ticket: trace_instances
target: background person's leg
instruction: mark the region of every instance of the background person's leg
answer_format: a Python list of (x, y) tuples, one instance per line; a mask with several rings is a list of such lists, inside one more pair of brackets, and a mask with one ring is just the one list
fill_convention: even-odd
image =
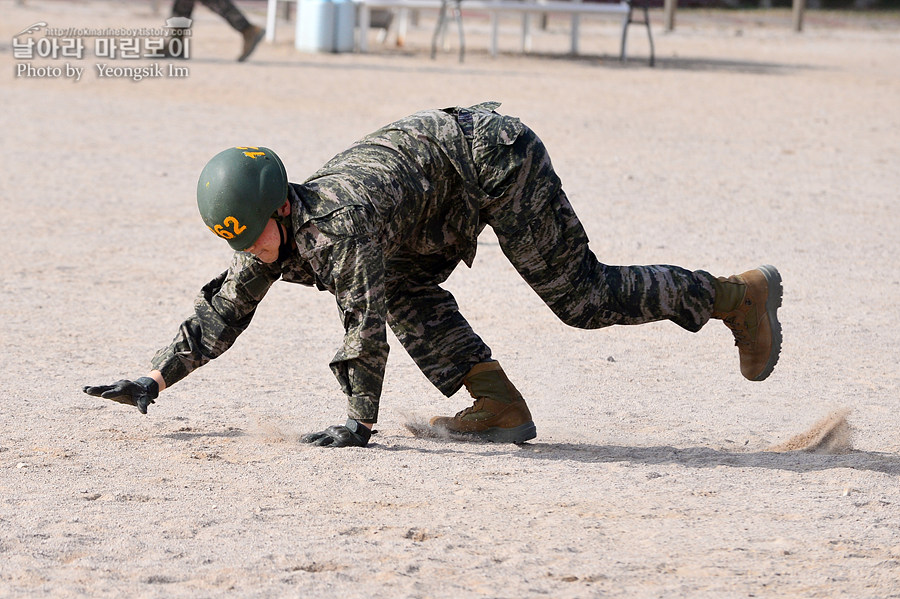
[(233, 28), (242, 33), (252, 26), (240, 10), (235, 6), (231, 0), (201, 0), (201, 2), (211, 10), (226, 19)]
[[(244, 61), (252, 54), (264, 36), (266, 30), (250, 23), (239, 9), (235, 6), (231, 0), (201, 0), (201, 2), (211, 10), (222, 17), (236, 30), (241, 33), (243, 40), (242, 50), (237, 60)], [(172, 17), (190, 17), (195, 4), (195, 0), (175, 0), (172, 10)]]
[(195, 0), (175, 0), (172, 7), (171, 16), (176, 17), (185, 17), (190, 18), (192, 14), (195, 3)]

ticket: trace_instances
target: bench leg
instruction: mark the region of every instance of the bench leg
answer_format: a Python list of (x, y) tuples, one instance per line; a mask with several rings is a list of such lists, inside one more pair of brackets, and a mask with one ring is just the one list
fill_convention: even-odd
[(442, 45), (446, 32), (447, 26), (447, 17), (448, 5), (452, 2), (453, 17), (457, 23), (460, 47), (459, 52), (459, 63), (464, 62), (465, 44), (461, 10), (460, 5), (460, 0), (444, 0), (442, 2), (434, 34), (432, 39), (431, 58), (436, 59), (438, 41), (440, 38)]
[(410, 10), (406, 8), (401, 8), (398, 12), (397, 19), (396, 42), (396, 47), (401, 47), (405, 46), (405, 41), (407, 36), (409, 19), (410, 19)]
[(496, 57), (498, 50), (498, 40), (499, 18), (496, 11), (491, 11), (491, 36), (490, 53), (492, 57)]
[(645, 4), (643, 8), (644, 16), (644, 21), (646, 26), (648, 37), (650, 50), (649, 65), (652, 68), (655, 64), (655, 56), (654, 43), (650, 24), (648, 7)]
[(633, 19), (633, 5), (629, 2), (629, 10), (623, 22), (620, 53), (620, 61), (626, 61), (626, 48), (628, 28), (630, 24), (644, 24), (646, 28), (648, 36), (650, 50), (649, 63), (652, 68), (655, 64), (655, 52), (650, 23), (648, 7), (645, 3), (641, 8), (643, 13), (643, 21), (637, 21)]
[(436, 58), (437, 47), (439, 38), (443, 38), (443, 34), (446, 27), (447, 0), (444, 0), (441, 5), (434, 34), (433, 33), (431, 52), (431, 60)]
[(531, 20), (531, 13), (523, 13), (522, 18), (522, 29), (521, 52), (524, 53), (530, 52), (532, 47)]
[(571, 38), (570, 42), (571, 46), (570, 50), (573, 55), (579, 55), (580, 27), (580, 16), (577, 14), (573, 14), (571, 24)]
[(460, 0), (454, 0), (454, 7), (453, 5), (454, 16), (458, 26), (459, 44), (460, 44), (459, 51), (459, 62), (464, 63), (465, 43), (462, 18), (462, 14), (460, 4)]
[(268, 0), (266, 26), (266, 32), (265, 36), (267, 41), (271, 43), (275, 42), (276, 15), (278, 0)]
[[(358, 10), (357, 44), (357, 48), (360, 53), (366, 53), (368, 50), (368, 36), (371, 20), (371, 10), (369, 6), (363, 3), (359, 5)], [(298, 12), (298, 19), (299, 17), (299, 10)]]

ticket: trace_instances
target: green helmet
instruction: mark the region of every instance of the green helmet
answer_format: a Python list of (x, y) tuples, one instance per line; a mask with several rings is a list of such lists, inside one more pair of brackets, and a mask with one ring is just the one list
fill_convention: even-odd
[(198, 181), (197, 194), (198, 208), (205, 223), (216, 235), (227, 240), (234, 250), (245, 250), (254, 244), (265, 228), (269, 219), (287, 198), (287, 176), (282, 161), (272, 150), (264, 147), (238, 147), (225, 150), (213, 157), (204, 168)]

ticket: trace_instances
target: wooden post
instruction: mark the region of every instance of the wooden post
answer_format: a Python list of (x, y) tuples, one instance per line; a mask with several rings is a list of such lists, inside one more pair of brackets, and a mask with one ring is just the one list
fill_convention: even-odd
[(806, 4), (806, 0), (793, 0), (792, 4), (793, 22), (793, 29), (797, 32), (801, 32), (803, 27), (803, 20)]
[(664, 0), (664, 9), (665, 31), (673, 31), (675, 24), (675, 13), (677, 6), (677, 0)]

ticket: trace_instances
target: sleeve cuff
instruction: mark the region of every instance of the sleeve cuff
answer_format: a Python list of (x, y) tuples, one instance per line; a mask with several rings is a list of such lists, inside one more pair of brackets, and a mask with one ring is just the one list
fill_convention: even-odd
[(189, 372), (182, 362), (174, 355), (157, 354), (151, 362), (152, 367), (160, 372), (168, 388), (187, 376)]
[(361, 422), (372, 423), (377, 422), (379, 405), (379, 400), (364, 396), (352, 396), (348, 398), (348, 417)]

